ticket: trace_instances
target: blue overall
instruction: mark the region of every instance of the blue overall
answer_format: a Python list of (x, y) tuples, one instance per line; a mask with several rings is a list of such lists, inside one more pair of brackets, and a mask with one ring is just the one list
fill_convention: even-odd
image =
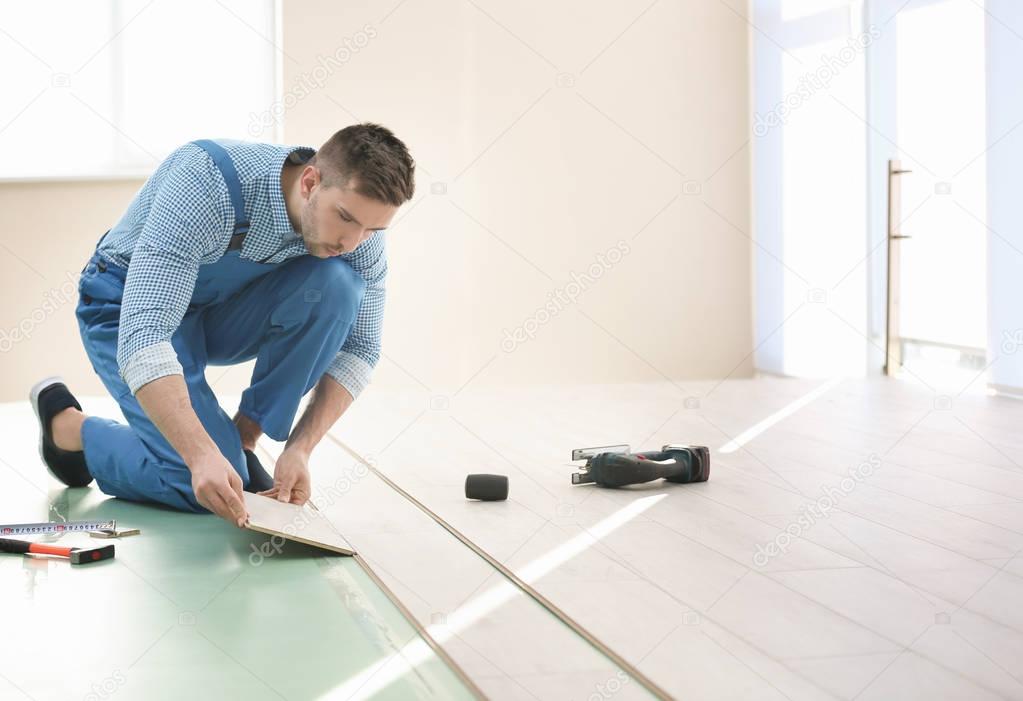
[[(239, 434), (230, 416), (220, 406), (204, 375), (207, 365), (232, 365), (256, 358), (251, 384), (242, 395), (239, 411), (256, 422), (268, 436), (276, 440), (286, 440), (302, 397), (319, 381), (344, 342), (357, 315), (367, 285), (345, 260), (304, 255), (274, 265), (240, 258), (241, 243), (248, 230), (238, 175), (227, 153), (218, 144), (205, 140), (195, 142), (210, 154), (227, 183), (236, 220), (229, 250), (216, 263), (201, 265), (190, 305), (171, 341), (182, 367), (192, 406), (202, 425), (247, 486), (249, 477)], [(190, 470), (143, 410), (120, 375), (117, 359), (117, 341), (122, 297), (127, 271), (94, 254), (83, 270), (79, 286), (80, 298), (76, 311), (84, 346), (95, 371), (119, 405), (129, 425), (98, 417), (87, 417), (81, 431), (87, 467), (104, 493), (130, 500), (162, 503), (181, 510), (205, 512), (193, 495)]]

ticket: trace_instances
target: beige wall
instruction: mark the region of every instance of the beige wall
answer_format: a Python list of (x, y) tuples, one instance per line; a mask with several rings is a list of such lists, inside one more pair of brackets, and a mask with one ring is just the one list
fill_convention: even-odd
[[(283, 62), (286, 103), (284, 142), (317, 145), (339, 128), (362, 119), (384, 123), (408, 143), (419, 164), (417, 195), (389, 232), (389, 292), (382, 358), (375, 383), (420, 385), (440, 394), (465, 384), (681, 379), (749, 375), (751, 342), (749, 191), (747, 26), (741, 17), (719, 2), (663, 0), (636, 19), (645, 4), (403, 2), (390, 14), (376, 2), (285, 1), (283, 9)], [(95, 239), (115, 221), (141, 182), (0, 185), (5, 252), (0, 329), (9, 330), (44, 305), (46, 294), (80, 268)], [(98, 390), (78, 341), (71, 303), (59, 305), (32, 329), (31, 338), (3, 347), (1, 399), (19, 398), (34, 377), (58, 370), (86, 391)], [(537, 313), (560, 292), (564, 301), (594, 263), (585, 291), (550, 314)], [(240, 391), (247, 372), (243, 369), (216, 376), (221, 391)], [(509, 351), (504, 333), (528, 324), (534, 337)], [(628, 251), (621, 259), (607, 251), (624, 245)]]
[(100, 393), (104, 389), (94, 374), (81, 345), (74, 313), (77, 297), (77, 278), (99, 238), (115, 222), (143, 181), (131, 181), (0, 184), (0, 257), (0, 294), (3, 300), (0, 314), (0, 401), (24, 399), (33, 381), (50, 374), (60, 374), (74, 382), (74, 389), (89, 393)]

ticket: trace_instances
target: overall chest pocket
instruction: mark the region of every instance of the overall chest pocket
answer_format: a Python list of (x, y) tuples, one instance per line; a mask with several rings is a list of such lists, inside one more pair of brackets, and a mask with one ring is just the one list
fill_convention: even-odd
[(230, 251), (216, 262), (200, 266), (199, 272), (189, 306), (195, 308), (222, 303), (242, 290), (250, 283), (273, 271), (278, 266), (274, 264), (265, 264), (241, 258), (238, 251)]

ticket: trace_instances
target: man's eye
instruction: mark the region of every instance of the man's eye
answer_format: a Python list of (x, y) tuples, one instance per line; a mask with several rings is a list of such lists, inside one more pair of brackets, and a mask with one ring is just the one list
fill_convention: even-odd
[(352, 218), (348, 217), (343, 214), (340, 214), (341, 219), (346, 222), (350, 222), (354, 221)]

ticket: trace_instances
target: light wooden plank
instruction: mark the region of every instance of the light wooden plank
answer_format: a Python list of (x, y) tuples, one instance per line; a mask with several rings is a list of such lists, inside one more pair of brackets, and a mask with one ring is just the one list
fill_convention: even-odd
[(320, 512), (308, 505), (302, 506), (278, 501), (274, 499), (256, 494), (244, 493), (244, 499), (250, 518), (245, 528), (269, 535), (282, 537), (286, 539), (350, 556), (355, 554), (355, 550), (348, 541)]
[[(1017, 552), (1022, 543), (1017, 519), (1023, 459), (1017, 426), (1023, 419), (1023, 403), (969, 394), (956, 397), (950, 408), (917, 386), (889, 380), (847, 380), (781, 419), (734, 452), (720, 452), (723, 445), (820, 386), (821, 382), (766, 379), (686, 384), (697, 402), (669, 383), (467, 389), (433, 404), (418, 391), (369, 391), (333, 433), (407, 491), (520, 576), (556, 559), (531, 584), (663, 687), (682, 698), (701, 688), (709, 696), (828, 698), (842, 686), (861, 688), (866, 682), (854, 674), (837, 686), (830, 667), (817, 657), (826, 645), (837, 659), (864, 659), (861, 671), (905, 644), (900, 626), (949, 630), (970, 621), (974, 628), (959, 631), (1000, 666), (1009, 669), (1023, 639), (1023, 624), (991, 602), (1009, 600), (1020, 579), (1009, 570), (985, 585), (999, 565), (984, 565), (984, 556)], [(711, 481), (700, 485), (653, 484), (618, 490), (570, 486), (568, 453), (575, 447), (631, 441), (634, 449), (650, 449), (672, 441), (704, 443), (713, 449)], [(791, 541), (785, 554), (758, 568), (752, 558), (759, 545), (772, 540), (870, 455), (881, 465), (841, 498), (840, 505)], [(922, 637), (910, 651), (969, 684), (1023, 693), (1023, 682), (980, 674), (960, 657), (925, 646)], [(467, 503), (459, 488), (469, 472), (504, 473), (512, 479), (509, 501), (491, 504)], [(639, 501), (653, 498), (659, 501), (602, 538), (594, 536), (581, 551), (572, 544)], [(706, 655), (712, 664), (678, 666), (681, 642)], [(801, 591), (802, 579), (831, 584)], [(878, 583), (873, 597), (866, 594), (862, 580)], [(790, 632), (777, 632), (779, 610)]]

